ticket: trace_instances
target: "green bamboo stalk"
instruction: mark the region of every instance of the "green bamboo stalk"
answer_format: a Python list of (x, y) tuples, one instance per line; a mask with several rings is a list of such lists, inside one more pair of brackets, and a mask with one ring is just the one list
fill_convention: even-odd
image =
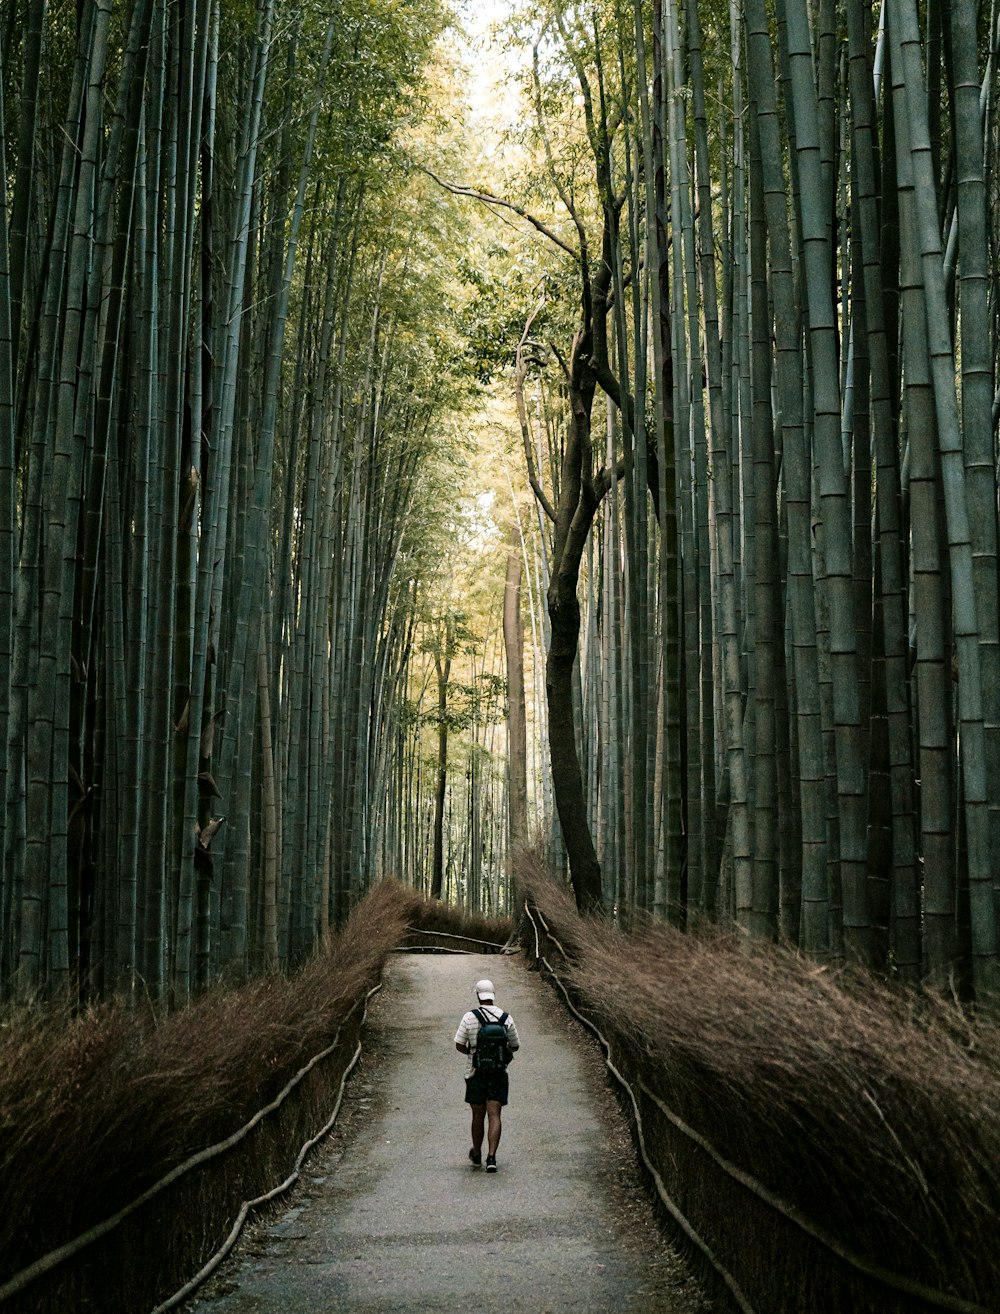
[[(784, 502), (788, 536), (787, 580), (795, 693), (802, 837), (801, 944), (809, 953), (823, 955), (830, 950), (829, 906), (830, 900), (826, 847), (825, 764), (821, 726), (812, 553), (811, 470), (803, 419), (801, 312), (795, 285), (773, 75), (768, 74), (769, 42), (763, 6), (754, 4), (747, 11), (748, 60), (751, 73), (751, 94), (759, 125), (764, 196), (769, 240), (768, 264), (774, 310), (778, 398), (781, 411)], [(787, 929), (794, 939), (800, 937), (799, 927)]]
[[(13, 336), (12, 321), (10, 241), (8, 232), (7, 151), (7, 130), (3, 88), (0, 84), (0, 668), (10, 673), (13, 654), (13, 621), (16, 548), (14, 535), (15, 515), (15, 395), (16, 344)], [(14, 891), (5, 846), (0, 853), (0, 996), (6, 996), (12, 983)], [(7, 749), (10, 702), (9, 675), (0, 682), (0, 807), (4, 807), (8, 794), (9, 761)]]
[(30, 287), (30, 238), (35, 210), (37, 129), (41, 121), (38, 104), (46, 22), (47, 0), (31, 0), (25, 11), (16, 167), (9, 223), (9, 286), (11, 341), (17, 354), (20, 350), (24, 302)]
[[(909, 444), (909, 485), (912, 546), (913, 607), (916, 629), (916, 682), (920, 775), (920, 815), (923, 868), (924, 965), (931, 984), (941, 986), (954, 969), (958, 954), (954, 822), (957, 789), (952, 764), (951, 692), (949, 688), (946, 603), (942, 577), (948, 561), (943, 561), (938, 492), (940, 475), (935, 438), (936, 422), (929, 365), (920, 265), (915, 253), (917, 240), (911, 159), (908, 149), (899, 151), (898, 162), (904, 369), (907, 429)], [(894, 50), (892, 60), (895, 89), (898, 63)], [(905, 94), (901, 86), (894, 91), (898, 102)]]
[(950, 560), (961, 743), (960, 753), (968, 859), (973, 978), (978, 995), (992, 1000), (1000, 989), (1000, 960), (989, 836), (990, 825), (979, 623), (977, 612), (968, 497), (955, 383), (954, 353), (946, 304), (932, 143), (929, 135), (915, 9), (907, 0), (890, 0), (888, 7), (894, 91), (898, 86), (905, 101), (905, 117), (897, 111), (898, 151), (908, 150), (912, 161), (918, 245), (924, 290), (924, 302)]
[[(893, 380), (890, 343), (885, 324), (886, 298), (883, 285), (874, 124), (875, 105), (870, 50), (870, 15), (865, 4), (852, 0), (847, 8), (852, 129), (852, 175), (856, 213), (854, 241), (860, 252), (865, 290), (875, 468), (875, 527), (877, 546), (878, 607), (882, 618), (881, 650), (884, 670), (892, 821), (894, 956), (899, 972), (912, 980), (919, 975), (921, 959), (919, 901), (915, 841), (914, 775), (907, 652), (906, 582), (909, 572), (902, 523), (897, 427), (893, 415)], [(882, 195), (894, 195), (894, 175), (886, 175)]]
[[(1000, 627), (997, 552), (997, 478), (992, 413), (993, 378), (989, 306), (990, 278), (982, 96), (979, 83), (977, 53), (976, 6), (965, 2), (950, 7), (950, 55), (953, 62), (954, 136), (957, 188), (957, 226), (960, 269), (961, 432), (970, 531), (975, 609), (979, 633), (987, 781), (1000, 779)], [(1000, 851), (1000, 801), (993, 790), (989, 800), (988, 853), (994, 855)], [(1000, 869), (994, 857), (994, 888), (1000, 891)]]
[(781, 0), (779, 8), (786, 20), (795, 121), (795, 150), (801, 177), (800, 220), (804, 250), (805, 287), (812, 370), (814, 429), (820, 508), (824, 527), (825, 587), (829, 597), (831, 667), (839, 827), (838, 840), (846, 952), (866, 963), (873, 958), (873, 939), (867, 898), (866, 865), (867, 854), (866, 775), (860, 714), (850, 504), (842, 456), (835, 311), (832, 299), (832, 256), (830, 227), (823, 202), (822, 158), (817, 115), (817, 93), (812, 71), (807, 8), (804, 0)]
[(777, 689), (778, 648), (776, 481), (774, 465), (774, 419), (771, 408), (770, 327), (766, 275), (766, 224), (763, 200), (763, 172), (757, 119), (750, 118), (750, 237), (751, 345), (753, 401), (751, 451), (753, 471), (753, 499), (751, 511), (755, 525), (753, 588), (754, 711), (755, 715), (753, 768), (754, 852), (752, 896), (747, 926), (760, 939), (774, 939), (778, 931)]

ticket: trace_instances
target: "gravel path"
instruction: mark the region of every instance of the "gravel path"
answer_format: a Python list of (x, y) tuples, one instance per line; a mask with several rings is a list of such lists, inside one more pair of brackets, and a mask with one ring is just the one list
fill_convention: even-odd
[[(351, 1083), (339, 1128), (307, 1167), (309, 1177), (277, 1218), (250, 1230), (228, 1262), (186, 1309), (199, 1314), (320, 1314), (345, 1309), (360, 1314), (478, 1310), (485, 1314), (695, 1314), (708, 1309), (681, 1263), (660, 1235), (636, 1172), (630, 1138), (606, 1085), (599, 1057), (538, 976), (516, 958), (455, 955), (399, 955), (391, 962), (386, 988), (371, 1011), (367, 1054)], [(495, 980), (498, 1003), (514, 1015), (523, 1045), (512, 1069), (496, 1175), (470, 1167), (468, 1118), (463, 1099), (464, 1058), (454, 1050), (453, 1035), (463, 1012), (474, 1004), (471, 986), (484, 974)]]

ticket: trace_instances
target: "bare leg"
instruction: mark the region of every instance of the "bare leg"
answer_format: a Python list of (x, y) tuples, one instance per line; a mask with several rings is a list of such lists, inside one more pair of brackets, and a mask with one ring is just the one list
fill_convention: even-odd
[[(476, 1104), (471, 1106), (472, 1114), (472, 1121), (471, 1130), (473, 1147), (477, 1152), (481, 1152), (484, 1135), (487, 1104)], [(492, 1134), (492, 1121), (491, 1123), (491, 1136)]]
[[(502, 1128), (501, 1119), (501, 1103), (497, 1100), (488, 1100), (484, 1110), (488, 1113), (489, 1122), (488, 1141), (488, 1155), (495, 1156), (501, 1137)], [(482, 1136), (482, 1117), (480, 1113), (480, 1139)]]

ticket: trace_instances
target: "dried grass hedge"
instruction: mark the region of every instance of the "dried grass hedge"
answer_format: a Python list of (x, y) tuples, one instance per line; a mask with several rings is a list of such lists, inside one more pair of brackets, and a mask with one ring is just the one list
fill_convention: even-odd
[(506, 944), (512, 935), (514, 923), (511, 918), (493, 917), (468, 912), (435, 899), (421, 898), (412, 913), (410, 919), (410, 928), (405, 941), (405, 946), (435, 949), (447, 948), (477, 952), (494, 952)]
[(771, 946), (761, 947), (724, 935), (685, 935), (659, 923), (627, 936), (599, 922), (578, 917), (568, 893), (531, 867), (522, 873), (520, 893), (538, 908), (569, 957), (564, 963), (551, 941), (542, 951), (568, 986), (577, 1004), (605, 1036), (631, 1082), (644, 1085), (718, 1152), (864, 1260), (953, 1298), (942, 1305), (865, 1278), (739, 1184), (661, 1114), (649, 1094), (640, 1096), (645, 1133), (669, 1190), (760, 1311), (800, 1311), (961, 1309), (963, 1300), (987, 1309), (1000, 1309), (1000, 1032), (989, 1022), (972, 1022), (958, 1007), (936, 996), (894, 990), (866, 973), (835, 971)]
[(220, 1243), (240, 1204), (284, 1179), (302, 1142), (321, 1128), (357, 1041), (363, 996), (378, 982), (388, 953), (401, 942), (420, 899), (400, 885), (384, 881), (361, 902), (330, 946), (292, 978), (267, 977), (235, 989), (215, 988), (185, 1010), (158, 1022), (111, 1004), (72, 1018), (41, 1011), (17, 1012), (0, 1027), (0, 1174), (5, 1204), (0, 1213), (0, 1284), (39, 1258), (112, 1216), (196, 1152), (230, 1136), (273, 1098), (311, 1058), (337, 1040), (337, 1048), (240, 1146), (174, 1183), (102, 1240), (8, 1300), (5, 1310), (147, 1310), (181, 1284)]

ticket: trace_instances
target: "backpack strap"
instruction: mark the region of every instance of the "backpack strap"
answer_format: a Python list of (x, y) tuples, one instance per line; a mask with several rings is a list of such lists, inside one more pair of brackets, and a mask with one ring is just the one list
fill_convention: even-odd
[(498, 1023), (505, 1026), (507, 1020), (510, 1015), (504, 1010), (499, 1018), (492, 1018), (487, 1016), (482, 1009), (477, 1008), (470, 1011), (476, 1017), (481, 1027), (489, 1023)]
[(507, 1019), (509, 1015), (506, 1011), (502, 1011), (500, 1018), (488, 1017), (481, 1008), (476, 1008), (471, 1011), (481, 1025), (498, 1022), (505, 1025)]

